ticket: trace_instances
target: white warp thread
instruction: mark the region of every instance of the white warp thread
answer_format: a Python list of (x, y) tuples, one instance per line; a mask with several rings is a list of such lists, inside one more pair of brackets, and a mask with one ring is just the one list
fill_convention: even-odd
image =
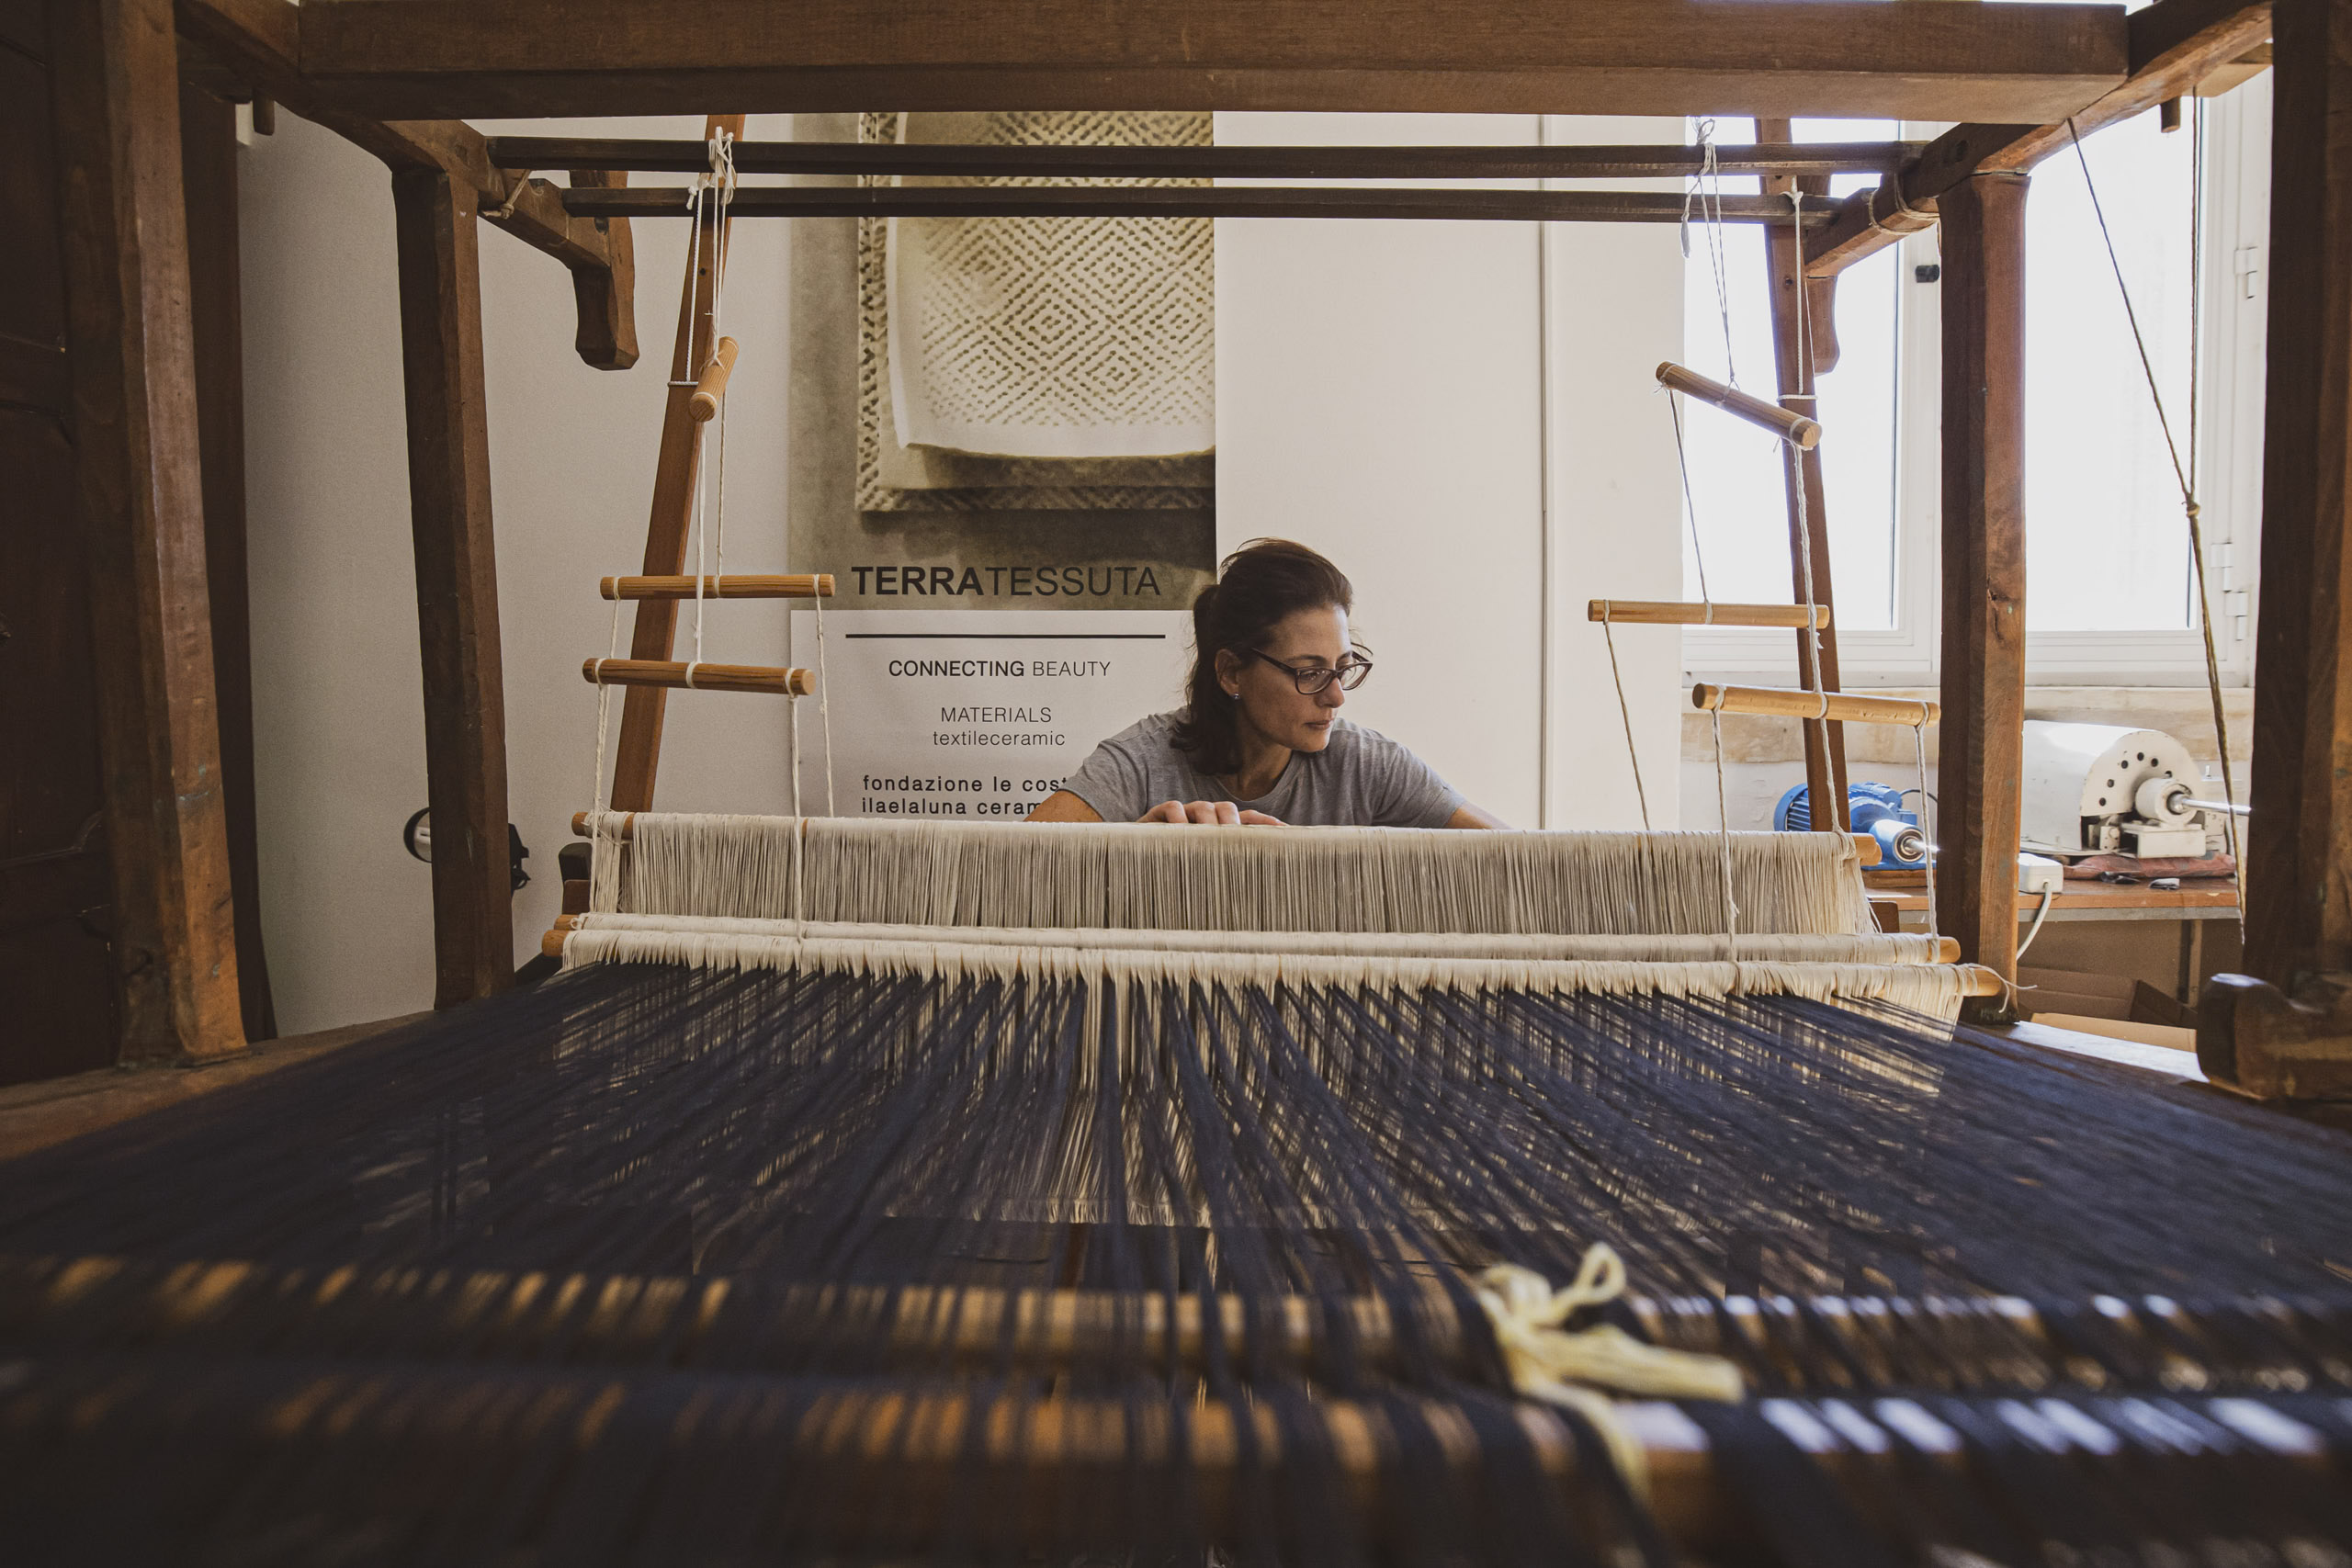
[[(1865, 934), (1874, 932), (1853, 843), (1845, 834), (1487, 832), (1379, 829), (1210, 829), (1128, 824), (904, 823), (868, 819), (663, 815), (638, 813), (618, 907), (622, 911), (940, 926), (1579, 934), (1722, 934), (1725, 865), (1747, 933)], [(793, 894), (805, 867), (804, 897)]]
[[(618, 931), (776, 941), (806, 940), (1145, 951), (1261, 953), (1310, 955), (1613, 962), (1703, 961), (1721, 958), (1721, 941), (1713, 935), (1566, 935), (1489, 933), (1149, 931), (1089, 928), (954, 927), (621, 913), (592, 913), (574, 917), (574, 931)], [(1767, 934), (1744, 942), (1743, 955), (1765, 962), (1892, 964), (1924, 964), (1942, 962), (1941, 939), (1920, 933), (1874, 933), (1852, 935)]]
[(605, 962), (682, 964), (694, 967), (908, 976), (947, 980), (1025, 977), (1108, 981), (1123, 996), (1136, 987), (1209, 986), (1249, 990), (1493, 991), (1709, 998), (1767, 995), (1890, 1006), (1949, 1021), (1957, 1017), (1966, 976), (1952, 965), (1724, 962), (1555, 961), (1102, 949), (929, 942), (831, 941), (800, 937), (750, 937), (715, 932), (592, 929), (572, 932), (565, 942), (565, 967)]

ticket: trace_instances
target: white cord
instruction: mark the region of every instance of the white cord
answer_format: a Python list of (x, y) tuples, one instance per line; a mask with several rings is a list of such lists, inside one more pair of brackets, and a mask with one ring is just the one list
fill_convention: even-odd
[(1718, 796), (1720, 852), (1721, 856), (1723, 902), (1725, 936), (1736, 959), (1738, 910), (1733, 891), (1733, 862), (1728, 818), (1720, 707), (1710, 708), (1713, 744), (1715, 779)]
[(1913, 726), (1921, 805), (1922, 828), (1926, 838), (1925, 854), (1926, 886), (1928, 902), (1926, 924), (1929, 934), (1936, 934), (1939, 931), (1937, 893), (1938, 837), (1935, 821), (1935, 799), (1928, 790), (1925, 745), (1925, 716), (1923, 710), (1920, 721)]
[(1617, 697), (1620, 705), (1633, 774), (1645, 831), (1652, 829), (1630, 715), (1630, 708), (1624, 691), (1618, 659), (1614, 649), (1611, 604), (1603, 600), (1601, 620)]
[(2040, 902), (2034, 919), (2026, 936), (2019, 943), (2016, 952), (2017, 960), (2021, 962), (2041, 928), (2052, 903), (2053, 890), (2046, 886), (2041, 891)]
[(827, 643), (824, 633), (822, 616), (823, 598), (820, 596), (814, 600), (819, 663), (819, 691), (828, 817), (838, 814), (834, 793), (832, 748), (831, 739), (829, 695), (830, 682), (827, 669)]

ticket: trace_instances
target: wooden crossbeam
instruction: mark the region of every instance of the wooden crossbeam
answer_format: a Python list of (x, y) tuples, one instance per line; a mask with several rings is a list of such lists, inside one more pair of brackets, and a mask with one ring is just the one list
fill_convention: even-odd
[[(1847, 197), (1835, 222), (1809, 246), (1808, 273), (1815, 277), (1829, 276), (1935, 221), (1937, 199), (1978, 169), (2024, 171), (2072, 144), (2066, 117), (2036, 123), (1962, 123), (1938, 138), (1898, 174), (1882, 185)], [(2271, 6), (2267, 0), (2160, 0), (2129, 17), (2130, 72), (2127, 79), (2073, 113), (2073, 133), (2085, 136), (2186, 93), (2212, 73), (2260, 46), (2271, 34)]]
[(393, 171), (431, 170), (447, 174), (470, 194), (472, 208), (492, 223), (560, 261), (572, 272), (581, 308), (579, 345), (583, 360), (599, 368), (628, 368), (637, 358), (631, 299), (633, 255), (627, 222), (572, 216), (564, 210), (561, 194), (553, 185), (491, 163), (487, 140), (458, 120), (384, 121), (354, 110), (333, 86), (312, 82), (300, 68), (300, 8), (288, 0), (175, 0), (175, 19), (178, 31), (234, 77), (292, 111), (339, 133), (383, 161)]
[[(1683, 144), (1524, 146), (1238, 146), (1181, 147), (742, 141), (731, 153), (738, 173), (815, 175), (1130, 178), (1447, 179), (1632, 178), (1683, 177), (1702, 173), (1706, 162), (1702, 150)], [(707, 167), (707, 147), (693, 141), (508, 136), (489, 139), (489, 160), (499, 169), (700, 173)], [(1779, 173), (1811, 175), (1900, 170), (1928, 144), (1917, 141), (1715, 146), (1715, 169), (1724, 175)]]
[(2046, 121), (2080, 108), (2124, 80), (2128, 60), (2123, 18), (2116, 6), (1894, 6), (1821, 0), (1623, 0), (1571, 6), (1547, 0), (343, 0), (301, 13), (303, 71), (355, 111), (395, 118), (682, 113), (721, 103), (751, 112), (903, 109), (1242, 109), (1668, 114), (1709, 113)]
[[(797, 187), (743, 185), (729, 205), (733, 218), (956, 217), (1282, 218), (1532, 221), (1681, 222), (1686, 200), (1679, 193), (1649, 191), (1342, 188), (1317, 186), (951, 186)], [(684, 187), (571, 189), (560, 194), (563, 207), (576, 220), (596, 217), (689, 218)], [(1733, 196), (1707, 203), (1710, 219), (1784, 226), (1792, 222), (1788, 203), (1761, 197)], [(1804, 219), (1809, 226), (1826, 228), (1835, 217), (1826, 204)]]

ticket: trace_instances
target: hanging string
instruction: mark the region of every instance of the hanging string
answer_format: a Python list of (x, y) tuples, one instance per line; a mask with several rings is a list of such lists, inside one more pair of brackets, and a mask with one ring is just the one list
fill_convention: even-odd
[(1706, 604), (1707, 624), (1713, 624), (1713, 612), (1696, 514), (1695, 498), (1691, 487), (1680, 409), (1680, 395), (1668, 389), (1667, 395), (1675, 438), (1679, 469), (1692, 545), (1693, 556), (1702, 600)]
[(1681, 220), (1681, 251), (1686, 261), (1690, 255), (1689, 229), (1692, 206), (1696, 202), (1706, 236), (1712, 271), (1724, 340), (1726, 382), (1738, 386), (1728, 302), (1728, 272), (1723, 213), (1722, 178), (1715, 140), (1716, 121), (1705, 117), (1697, 123), (1697, 141), (1702, 156), (1701, 168), (1686, 189)]
[(1913, 725), (1919, 791), (1921, 826), (1926, 840), (1924, 858), (1927, 901), (1926, 924), (1929, 934), (1937, 934), (1939, 931), (1937, 888), (1938, 834), (1935, 821), (1934, 796), (1929, 791), (1925, 744), (1925, 721)]
[(1603, 600), (1601, 619), (1615, 690), (1621, 711), (1644, 829), (1651, 829), (1651, 823), (1630, 714), (1630, 708), (1624, 690), (1617, 654), (1614, 647), (1611, 603)]
[[(1718, 829), (1721, 867), (1722, 909), (1724, 934), (1736, 956), (1738, 908), (1733, 891), (1733, 869), (1720, 709), (1710, 709), (1713, 748), (1714, 773), (1718, 801)], [(1713, 606), (1705, 571), (1679, 413), (1679, 394), (1669, 390), (1667, 397), (1674, 427), (1680, 479), (1690, 513), (1694, 558), (1708, 624), (1713, 622)], [(1628, 722), (1629, 753), (1632, 747)]]
[(618, 638), (622, 601), (616, 593), (611, 613), (607, 656), (595, 661), (593, 669), (598, 705), (595, 749), (586, 812), (591, 840), (591, 908), (599, 910), (616, 908), (616, 897), (599, 897), (609, 889), (616, 895), (619, 846), (612, 827), (612, 814), (605, 808), (605, 761), (609, 738), (612, 687), (603, 678), (604, 664), (618, 656)]
[[(696, 263), (689, 280), (690, 323), (694, 319), (691, 307), (699, 298), (702, 229), (705, 225), (703, 197), (710, 195), (709, 324), (706, 334), (707, 346), (700, 362), (688, 367), (696, 378), (716, 361), (723, 323), (723, 293), (729, 236), (729, 209), (736, 187), (732, 134), (722, 127), (708, 141), (710, 172), (697, 175), (686, 199), (694, 216), (694, 247), (689, 258)], [(726, 391), (722, 387), (718, 397), (720, 426), (717, 481), (719, 495), (714, 508), (707, 500), (710, 485), (697, 473), (690, 523), (696, 565), (693, 663), (703, 661), (706, 606), (709, 595), (708, 556), (711, 533), (718, 531), (719, 571), (723, 574), (724, 434)], [(690, 664), (687, 685), (693, 684)]]
[[(1804, 448), (1784, 440), (1781, 445), (1789, 469), (1798, 541), (1800, 577), (1806, 619), (1801, 642), (1806, 657), (1807, 690), (1825, 692), (1820, 667), (1820, 640)], [(1803, 231), (1803, 190), (1790, 189), (1796, 294), (1797, 338), (1793, 378), (1801, 387), (1809, 381), (1813, 352), (1804, 275)], [(1834, 803), (1823, 802), (1815, 807), (1830, 806), (1835, 819)]]
[(834, 791), (832, 747), (831, 739), (829, 697), (830, 684), (826, 657), (827, 646), (823, 624), (823, 597), (819, 595), (812, 601), (815, 605), (815, 623), (818, 646), (818, 693), (822, 730), (821, 741), (826, 790), (827, 816), (838, 815)]
[[(1723, 239), (1724, 226), (1720, 196), (1720, 175), (1713, 141), (1713, 120), (1702, 120), (1699, 136), (1702, 152), (1702, 178), (1712, 178), (1715, 187), (1715, 208), (1706, 222), (1720, 322), (1725, 344), (1727, 379), (1736, 384), (1732, 360), (1732, 329)], [(1733, 864), (1720, 709), (1710, 709), (1717, 801), (1723, 929), (1730, 956), (1736, 961), (1738, 908), (1734, 891)], [(1668, 389), (1668, 401), (1674, 434), (1679, 482), (1684, 498), (1706, 624), (1713, 624), (1713, 613), (1681, 415), (1681, 394)]]
[(2201, 321), (2201, 237), (2203, 104), (2196, 106), (2197, 130), (2191, 152), (2197, 166), (2192, 177), (2189, 372), (2191, 408), (2188, 455), (2186, 464), (2172, 431), (2152, 361), (2075, 120), (2070, 116), (2066, 123), (2166, 447), (2180, 491), (2190, 546), (2207, 681), (2225, 803), (2224, 834), (2233, 863), (2241, 938), (2245, 931), (2244, 857), (2240, 852), (2234, 791), (2201, 525), (2201, 507), (2196, 497), (2197, 432), (2195, 409)]

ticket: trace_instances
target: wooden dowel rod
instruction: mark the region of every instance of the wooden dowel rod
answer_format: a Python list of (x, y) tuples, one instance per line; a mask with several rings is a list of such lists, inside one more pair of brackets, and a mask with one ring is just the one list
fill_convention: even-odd
[[(1806, 624), (1807, 607), (1797, 604), (1628, 601), (1595, 599), (1589, 602), (1589, 620), (1595, 622), (1649, 625), (1702, 625), (1760, 627), (1802, 627)], [(1813, 625), (1826, 628), (1832, 620), (1829, 605), (1815, 605), (1813, 612)]]
[(1700, 400), (1777, 434), (1802, 448), (1810, 449), (1816, 446), (1822, 436), (1822, 426), (1813, 419), (1747, 393), (1669, 361), (1660, 363), (1656, 373), (1659, 384)]
[(1883, 851), (1874, 836), (1864, 834), (1849, 835), (1854, 843), (1860, 864), (1866, 867), (1879, 865), (1883, 857)]
[[(831, 573), (804, 574), (747, 574), (707, 575), (700, 578), (700, 597), (724, 599), (820, 598), (834, 596), (835, 580)], [(605, 600), (690, 600), (697, 597), (697, 577), (691, 575), (606, 576), (600, 581), (600, 596)]]
[(1916, 727), (1939, 720), (1941, 706), (1933, 701), (1777, 688), (1735, 687), (1696, 683), (1690, 691), (1694, 708), (1730, 714), (1767, 715), (1836, 721)]
[[(621, 814), (621, 820), (612, 836), (619, 841), (626, 842), (633, 838), (634, 812)], [(588, 812), (582, 812), (572, 815), (572, 832), (575, 837), (585, 839), (592, 836)]]
[(702, 370), (688, 403), (689, 416), (697, 423), (707, 423), (716, 417), (740, 350), (739, 342), (730, 336), (722, 336), (717, 344), (712, 359)]
[(1962, 995), (1973, 998), (1991, 998), (2004, 996), (2010, 989), (1998, 972), (1987, 966), (1971, 964), (1959, 965), (1962, 980)]
[[(1481, 179), (1688, 177), (1711, 167), (1723, 175), (1895, 173), (1916, 160), (1928, 143), (1897, 141), (1717, 145), (1709, 151), (1685, 144), (1510, 146), (1224, 146), (1178, 147), (786, 142), (743, 140), (733, 144), (734, 167), (741, 173), (1043, 178)], [(710, 164), (707, 144), (698, 140), (492, 137), (487, 146), (492, 165), (504, 169), (705, 173)]]
[[(644, 660), (592, 658), (582, 661), (583, 679), (593, 684), (600, 684), (808, 696), (815, 691), (814, 673), (807, 669)], [(690, 668), (693, 672), (692, 683), (687, 680)]]

